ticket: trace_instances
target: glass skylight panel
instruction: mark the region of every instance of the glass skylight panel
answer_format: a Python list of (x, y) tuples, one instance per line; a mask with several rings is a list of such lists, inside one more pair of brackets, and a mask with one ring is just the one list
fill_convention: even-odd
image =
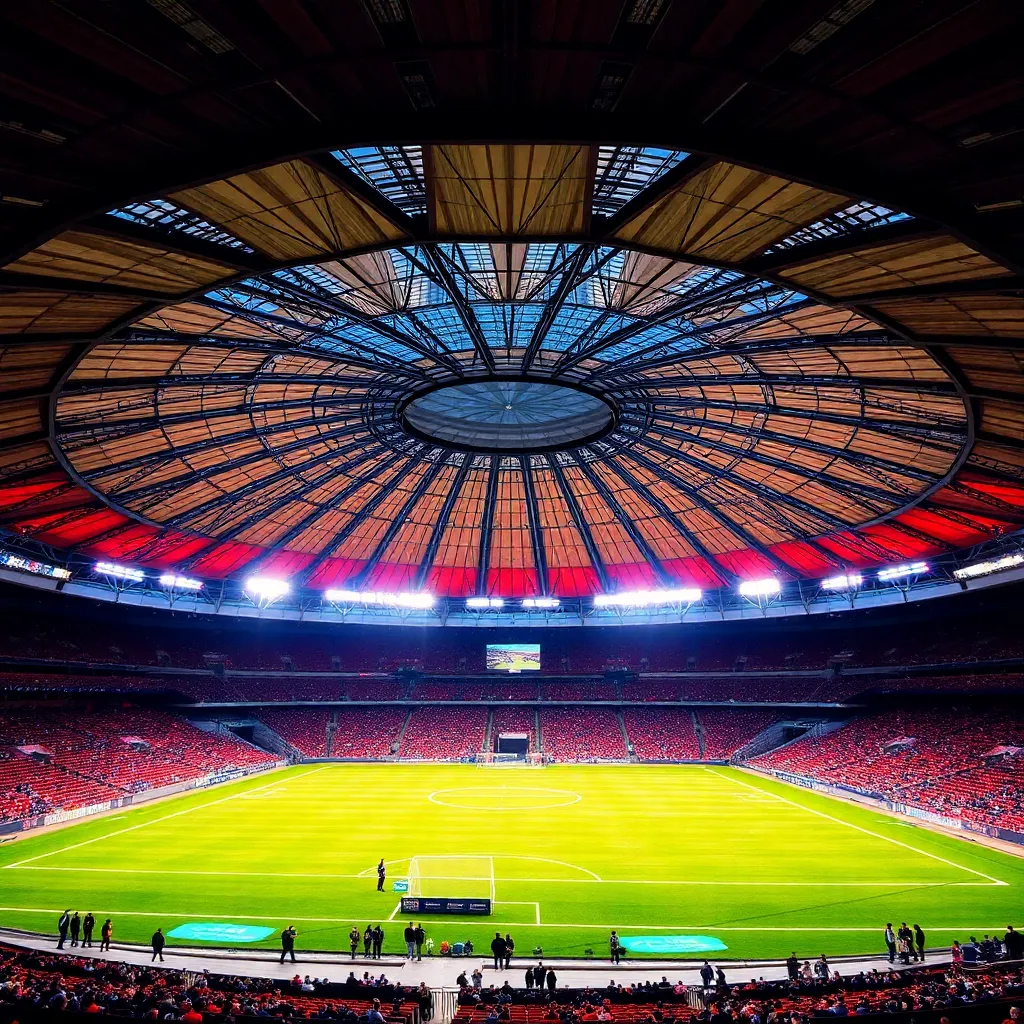
[(139, 224), (159, 227), (167, 230), (179, 232), (213, 243), (226, 246), (247, 253), (255, 251), (226, 231), (217, 227), (195, 214), (163, 199), (150, 199), (131, 203), (123, 207), (109, 211), (108, 215)]
[(861, 201), (839, 211), (827, 215), (819, 220), (796, 231), (767, 249), (766, 253), (778, 252), (806, 243), (832, 237), (840, 236), (863, 230), (911, 219), (911, 215), (865, 201)]
[(424, 180), (422, 148), (418, 146), (374, 146), (332, 151), (331, 155), (346, 167), (376, 189), (398, 208), (409, 215), (425, 214), (426, 210), (426, 192)]
[(615, 213), (634, 197), (684, 160), (689, 155), (686, 151), (646, 147), (624, 146), (601, 146), (598, 152), (597, 169), (593, 200), (593, 212), (607, 216)]

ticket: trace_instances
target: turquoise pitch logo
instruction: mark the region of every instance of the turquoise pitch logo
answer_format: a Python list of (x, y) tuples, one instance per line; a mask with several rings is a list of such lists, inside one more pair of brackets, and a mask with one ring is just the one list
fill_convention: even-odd
[(392, 887), (394, 892), (399, 893), (408, 893), (409, 889), (409, 884), (407, 880), (395, 880)]
[(628, 936), (620, 939), (620, 943), (628, 952), (658, 954), (681, 953), (699, 953), (726, 950), (727, 946), (717, 938), (703, 935), (660, 935), (656, 936)]
[(273, 928), (262, 926), (251, 926), (223, 923), (192, 923), (180, 925), (168, 933), (168, 937), (198, 941), (226, 943), (233, 942), (255, 942), (266, 938), (275, 932)]

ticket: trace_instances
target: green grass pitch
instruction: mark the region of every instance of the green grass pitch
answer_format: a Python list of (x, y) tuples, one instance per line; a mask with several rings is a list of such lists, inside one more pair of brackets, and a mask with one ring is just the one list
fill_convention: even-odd
[[(387, 953), (403, 949), (393, 880), (405, 877), (414, 857), (424, 895), (480, 896), (493, 887), (497, 903), (492, 918), (429, 918), (423, 922), (434, 942), (471, 939), (484, 952), (496, 927), (513, 933), (520, 954), (540, 945), (547, 957), (605, 954), (610, 927), (625, 935), (701, 934), (716, 937), (728, 947), (722, 958), (753, 958), (881, 951), (881, 930), (886, 920), (920, 922), (933, 945), (1022, 923), (1024, 860), (739, 770), (706, 766), (564, 766), (498, 769), (460, 765), (310, 764), (145, 806), (0, 846), (0, 921), (5, 926), (51, 932), (65, 906), (115, 919), (115, 940), (146, 940), (158, 924), (167, 931), (191, 921), (273, 926), (275, 934), (257, 945), (276, 947), (279, 929), (292, 921), (299, 930), (298, 950), (346, 948), (350, 925), (384, 922)], [(387, 892), (376, 893), (376, 862), (388, 861)]]

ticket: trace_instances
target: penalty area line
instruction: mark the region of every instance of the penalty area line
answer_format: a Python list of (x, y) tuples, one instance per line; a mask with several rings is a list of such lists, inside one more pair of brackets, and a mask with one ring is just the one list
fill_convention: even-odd
[(909, 844), (873, 831), (778, 795), (767, 790), (763, 790), (744, 781), (730, 777), (713, 768), (705, 768), (705, 770), (726, 780), (761, 793), (766, 793), (779, 801), (801, 809), (809, 813), (919, 854), (960, 870), (988, 880), (991, 885), (1006, 886), (1010, 884), (984, 873), (957, 863), (930, 852), (922, 850)]

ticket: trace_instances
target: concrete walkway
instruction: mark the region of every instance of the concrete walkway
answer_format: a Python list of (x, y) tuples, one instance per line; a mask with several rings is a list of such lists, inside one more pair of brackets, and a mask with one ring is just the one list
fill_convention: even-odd
[[(515, 957), (509, 972), (493, 970), (491, 961), (478, 957), (430, 957), (414, 963), (393, 955), (375, 961), (336, 953), (309, 953), (297, 949), (297, 965), (279, 963), (279, 955), (271, 951), (214, 949), (169, 945), (164, 949), (165, 968), (288, 980), (298, 973), (342, 982), (352, 970), (360, 978), (365, 971), (375, 977), (383, 973), (389, 980), (413, 987), (425, 982), (431, 989), (454, 988), (460, 971), (470, 975), (477, 966), (483, 971), (485, 986), (503, 984), (506, 978), (517, 988), (523, 987), (525, 969), (537, 962), (531, 958)], [(667, 977), (669, 981), (698, 985), (701, 960), (626, 960), (616, 967), (604, 961), (544, 959), (544, 966), (555, 969), (559, 987), (603, 987), (612, 979), (624, 985)], [(722, 966), (730, 983), (746, 982), (752, 978), (779, 979), (787, 977), (784, 963), (777, 961), (710, 960)], [(100, 956), (97, 943), (93, 948), (65, 947), (64, 952), (76, 956), (119, 961), (140, 965), (151, 963), (151, 950), (137, 945), (113, 943), (111, 953)], [(0, 942), (46, 952), (56, 952), (56, 937), (0, 928)], [(830, 960), (831, 967), (844, 975), (890, 968), (886, 956), (840, 958)], [(930, 952), (929, 963), (949, 963), (949, 949), (937, 949)]]

